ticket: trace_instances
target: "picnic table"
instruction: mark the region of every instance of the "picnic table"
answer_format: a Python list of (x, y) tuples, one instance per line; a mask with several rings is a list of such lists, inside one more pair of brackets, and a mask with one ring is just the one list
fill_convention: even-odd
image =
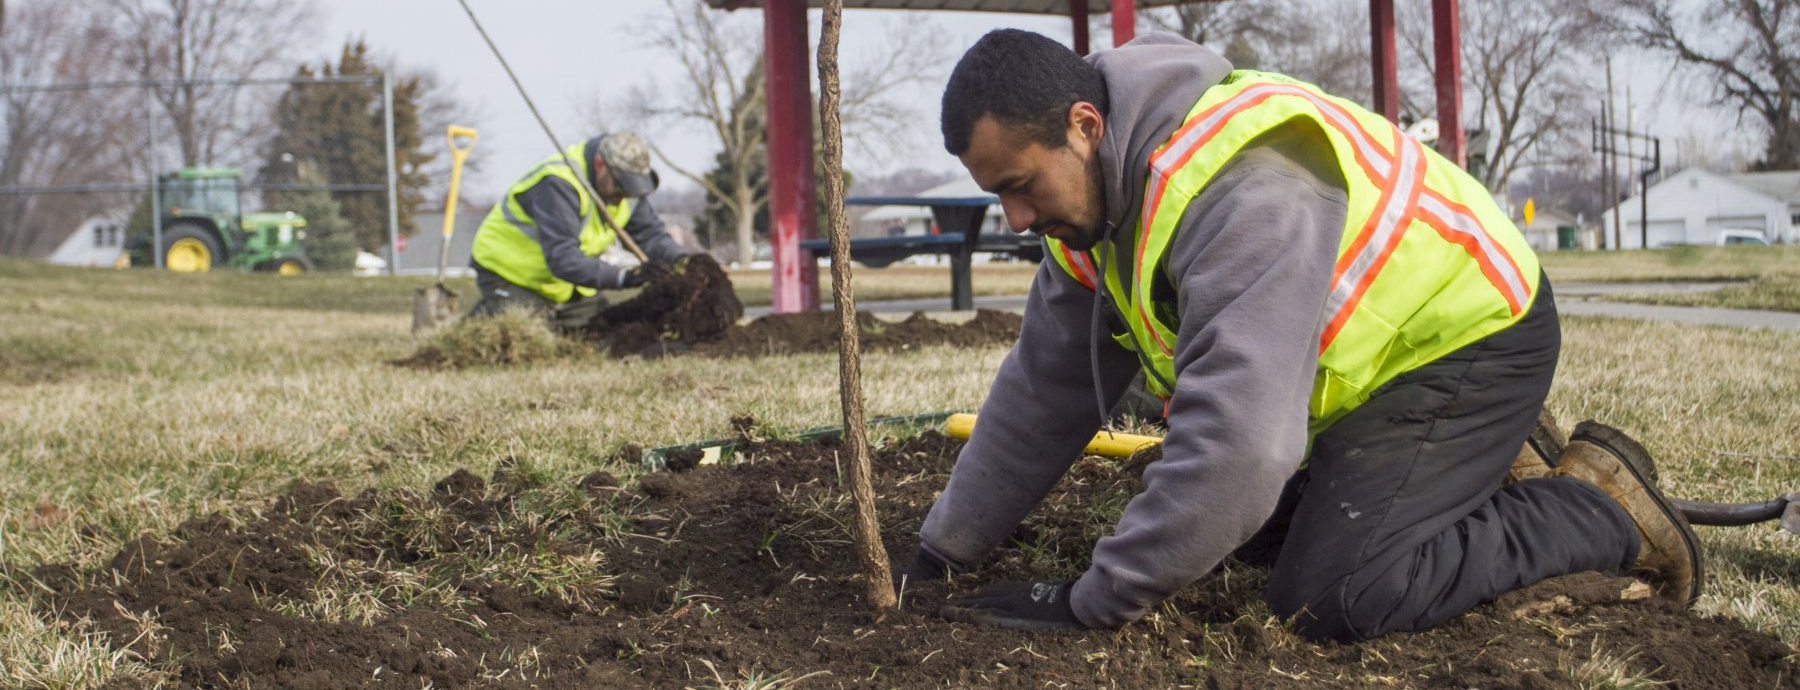
[[(850, 258), (871, 267), (884, 267), (907, 257), (924, 254), (947, 255), (951, 258), (951, 298), (953, 310), (973, 310), (972, 275), (972, 258), (977, 251), (1008, 254), (1034, 261), (1043, 260), (1043, 246), (1035, 235), (1025, 234), (981, 232), (988, 208), (999, 200), (992, 194), (935, 194), (930, 190), (919, 195), (905, 196), (872, 196), (852, 197), (845, 200), (846, 205), (907, 205), (928, 207), (939, 232), (935, 234), (850, 238)], [(829, 257), (830, 244), (828, 239), (801, 240), (800, 247)]]

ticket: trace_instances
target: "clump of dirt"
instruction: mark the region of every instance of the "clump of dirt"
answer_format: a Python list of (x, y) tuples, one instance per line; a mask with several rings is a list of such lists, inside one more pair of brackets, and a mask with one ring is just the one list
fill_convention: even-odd
[[(857, 557), (847, 530), (853, 511), (837, 467), (841, 441), (759, 441), (739, 447), (737, 464), (646, 475), (633, 485), (596, 472), (562, 486), (456, 472), (425, 493), (368, 491), (346, 497), (327, 484), (299, 485), (263, 510), (191, 521), (164, 538), (144, 537), (130, 544), (99, 572), (77, 575), (64, 565), (41, 568), (42, 611), (74, 622), (85, 616), (117, 643), (172, 670), (171, 687), (393, 688), (748, 687), (752, 678), (784, 687), (1077, 687), (1566, 688), (1603, 686), (1604, 673), (1620, 673), (1682, 688), (1797, 687), (1792, 648), (1725, 617), (1699, 617), (1662, 600), (1623, 600), (1617, 581), (1588, 575), (1548, 581), (1425, 633), (1395, 635), (1358, 645), (1312, 644), (1271, 619), (1261, 597), (1267, 571), (1233, 564), (1192, 586), (1146, 620), (1117, 631), (1024, 633), (945, 622), (932, 614), (941, 603), (987, 582), (1073, 575), (1083, 569), (1093, 536), (1141, 484), (1133, 474), (1106, 460), (1084, 459), (989, 564), (954, 580), (909, 583), (902, 609), (877, 618), (861, 607)], [(960, 442), (931, 433), (876, 449), (873, 469), (888, 550), (903, 560), (916, 548), (916, 531), (955, 461)], [(1517, 612), (1534, 600), (1558, 603), (1526, 616)]]
[[(720, 358), (768, 356), (817, 352), (835, 352), (838, 346), (838, 321), (835, 312), (820, 311), (765, 316), (743, 325), (735, 325), (711, 340), (697, 343), (643, 342), (628, 332), (624, 336), (600, 335), (615, 356), (686, 354)], [(867, 312), (857, 312), (857, 322), (861, 335), (860, 344), (864, 351), (908, 351), (930, 346), (976, 347), (994, 345), (1010, 345), (1018, 339), (1023, 317), (1010, 312), (982, 309), (970, 320), (959, 324), (937, 321), (918, 311), (900, 322), (884, 321)]]
[(605, 309), (592, 328), (593, 332), (611, 341), (613, 350), (639, 351), (688, 346), (717, 339), (743, 316), (743, 308), (724, 269), (708, 254), (691, 255), (678, 269), (660, 269), (634, 298)]
[(414, 354), (388, 361), (389, 365), (407, 368), (440, 370), (480, 366), (528, 365), (576, 355), (581, 349), (578, 345), (555, 334), (541, 317), (523, 311), (509, 311), (489, 317), (461, 319), (448, 327), (437, 331)]

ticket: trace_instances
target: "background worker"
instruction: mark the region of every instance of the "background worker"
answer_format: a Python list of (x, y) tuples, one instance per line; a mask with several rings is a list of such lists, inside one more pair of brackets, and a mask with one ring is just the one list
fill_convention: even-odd
[(1605, 426), (1579, 426), (1550, 476), (1505, 484), (1549, 391), (1561, 341), (1554, 304), (1533, 253), (1481, 184), (1374, 113), (1279, 75), (1237, 71), (1211, 50), (1163, 33), (1082, 59), (1054, 40), (1007, 29), (981, 38), (958, 63), (942, 96), (945, 143), (981, 187), (998, 195), (1011, 229), (1044, 236), (1047, 256), (1031, 288), (1019, 342), (1002, 364), (970, 439), (921, 529), (921, 550), (903, 572), (914, 578), (968, 570), (1004, 540), (1074, 462), (1136, 371), (1167, 404), (1166, 441), (1111, 535), (1098, 541), (1079, 579), (993, 585), (940, 611), (955, 620), (1019, 628), (1111, 628), (1132, 622), (1231, 556), (1272, 568), (1266, 596), (1273, 611), (1310, 639), (1358, 640), (1436, 625), (1506, 591), (1557, 575), (1589, 570), (1644, 575), (1665, 598), (1691, 604), (1701, 583), (1693, 532), (1650, 482), (1649, 459), (1635, 443)]
[[(646, 282), (648, 266), (618, 267), (597, 258), (616, 241), (615, 227), (629, 234), (653, 263), (677, 264), (687, 252), (669, 234), (647, 197), (658, 186), (659, 178), (651, 166), (649, 148), (637, 134), (623, 132), (598, 136), (544, 159), (518, 180), (486, 217), (475, 236), (471, 261), (482, 297), (471, 310), (471, 316), (492, 315), (513, 307), (547, 313), (559, 329), (584, 329), (608, 303), (598, 290), (636, 287)], [(600, 196), (600, 210), (576, 175), (584, 176)], [(584, 168), (578, 172), (570, 167), (569, 160)]]

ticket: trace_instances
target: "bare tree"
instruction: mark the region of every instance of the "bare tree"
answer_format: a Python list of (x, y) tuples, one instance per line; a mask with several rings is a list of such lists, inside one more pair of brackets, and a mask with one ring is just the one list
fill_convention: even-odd
[[(0, 94), (0, 186), (51, 186), (99, 182), (95, 175), (112, 174), (116, 182), (130, 182), (143, 163), (141, 133), (132, 123), (142, 112), (133, 89), (74, 89), (54, 91), (23, 91)], [(6, 17), (8, 30), (0, 39), (0, 82), (12, 85), (91, 82), (121, 78), (116, 66), (104, 52), (92, 50), (91, 46), (112, 44), (116, 39), (90, 9), (73, 3), (42, 0), (12, 4)], [(0, 194), (0, 254), (23, 257), (46, 249), (91, 214), (125, 203), (124, 195), (36, 195)]]
[(1240, 0), (1232, 2), (1191, 2), (1168, 8), (1139, 11), (1146, 28), (1171, 32), (1220, 51), (1238, 68), (1279, 72), (1318, 85), (1326, 91), (1351, 100), (1367, 103), (1372, 91), (1369, 84), (1367, 32), (1342, 30), (1346, 27), (1367, 25), (1367, 0)]
[[(756, 213), (767, 203), (767, 187), (756, 183), (765, 157), (765, 85), (760, 37), (754, 27), (694, 0), (664, 0), (671, 13), (668, 21), (655, 24), (650, 42), (676, 59), (683, 78), (673, 85), (674, 94), (666, 99), (658, 85), (634, 85), (628, 98), (626, 120), (664, 133), (684, 124), (704, 126), (720, 148), (718, 162), (725, 175), (710, 175), (675, 164), (652, 140), (652, 148), (664, 166), (697, 184), (734, 215), (738, 261), (747, 265), (753, 258)], [(597, 129), (617, 129), (617, 123), (593, 122)], [(590, 113), (590, 121), (600, 113)]]
[[(845, 144), (865, 156), (893, 158), (913, 149), (914, 124), (921, 120), (920, 102), (899, 96), (907, 89), (931, 85), (940, 91), (947, 76), (947, 58), (955, 54), (949, 50), (945, 34), (918, 17), (885, 20), (880, 32), (885, 37), (884, 43), (872, 52), (875, 59), (854, 59), (842, 79), (841, 117)], [(936, 102), (931, 102), (934, 120)]]
[(203, 80), (235, 78), (287, 71), (293, 46), (303, 43), (314, 23), (313, 4), (308, 0), (105, 0), (118, 34), (124, 38), (123, 59), (131, 72), (144, 79), (174, 80), (182, 83), (155, 90), (155, 98), (166, 113), (179, 145), (182, 165), (193, 166), (220, 161), (225, 156), (251, 153), (251, 132), (242, 124), (259, 120), (246, 111), (268, 105), (245, 99), (241, 88), (205, 84)]
[[(712, 170), (692, 170), (677, 164), (652, 144), (663, 165), (698, 185), (732, 214), (738, 262), (752, 260), (758, 215), (766, 208), (766, 101), (761, 32), (755, 23), (706, 6), (701, 0), (665, 0), (670, 17), (645, 28), (651, 44), (676, 59), (683, 77), (665, 89), (653, 84), (634, 85), (622, 110), (623, 121), (646, 130), (668, 133), (696, 126), (707, 131), (719, 148)], [(919, 115), (918, 106), (900, 96), (907, 87), (928, 83), (943, 66), (945, 53), (942, 34), (915, 20), (885, 26), (886, 42), (873, 52), (875, 59), (855, 62), (843, 75), (841, 108), (845, 142), (859, 152), (878, 157), (907, 149)], [(599, 129), (618, 129), (619, 122), (605, 121), (602, 108), (590, 107), (587, 119)]]
[[(1589, 14), (1570, 11), (1569, 0), (1493, 0), (1460, 3), (1462, 58), (1465, 103), (1473, 106), (1465, 115), (1466, 124), (1487, 132), (1485, 151), (1472, 152), (1486, 157), (1486, 169), (1472, 169), (1492, 192), (1507, 191), (1509, 181), (1523, 168), (1544, 165), (1567, 166), (1590, 156), (1585, 141), (1595, 91), (1591, 66), (1596, 62), (1586, 53), (1596, 27)], [(1399, 7), (1402, 39), (1412, 59), (1407, 62), (1415, 79), (1409, 83), (1409, 98), (1431, 103), (1435, 66), (1430, 2), (1419, 0)]]
[(1764, 156), (1754, 167), (1771, 170), (1800, 169), (1800, 4), (1792, 0), (1611, 0), (1595, 9), (1598, 20), (1632, 43), (1668, 55), (1703, 76), (1711, 85), (1713, 104), (1757, 117), (1768, 133)]

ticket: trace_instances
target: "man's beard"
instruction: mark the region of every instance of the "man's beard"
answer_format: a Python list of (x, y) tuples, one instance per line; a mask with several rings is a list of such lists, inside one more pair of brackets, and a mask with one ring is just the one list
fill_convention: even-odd
[(1058, 239), (1068, 248), (1075, 251), (1088, 251), (1098, 244), (1101, 238), (1101, 233), (1096, 229), (1084, 229), (1072, 224), (1058, 224), (1063, 228), (1067, 228), (1069, 237)]

